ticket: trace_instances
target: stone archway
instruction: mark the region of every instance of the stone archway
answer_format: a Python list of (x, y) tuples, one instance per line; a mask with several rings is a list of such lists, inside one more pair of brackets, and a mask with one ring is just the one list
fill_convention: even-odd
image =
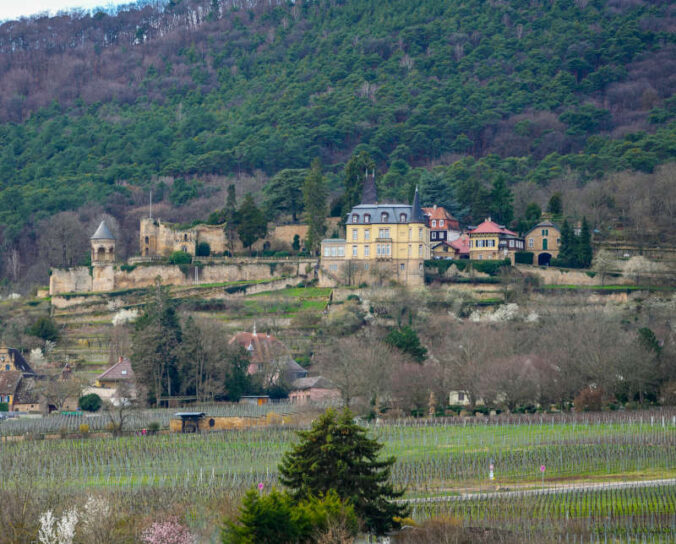
[(538, 255), (538, 265), (541, 266), (549, 266), (552, 258), (552, 254), (545, 252), (543, 252)]

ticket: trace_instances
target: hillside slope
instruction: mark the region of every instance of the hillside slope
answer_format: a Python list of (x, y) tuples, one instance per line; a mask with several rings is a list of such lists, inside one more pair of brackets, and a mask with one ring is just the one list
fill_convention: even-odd
[(157, 176), (204, 179), (260, 171), (269, 176), (282, 169), (305, 167), (318, 155), (331, 174), (333, 190), (341, 187), (340, 168), (355, 150), (367, 150), (378, 164), (383, 195), (406, 199), (416, 178), (412, 166), (454, 165), (444, 173), (472, 220), (484, 213), (481, 188), (500, 176), (509, 183), (531, 181), (541, 188), (562, 177), (580, 184), (613, 171), (636, 170), (648, 173), (676, 155), (674, 7), (668, 2), (582, 0), (553, 2), (353, 0), (292, 3), (253, 1), (246, 10), (233, 0), (171, 0), (162, 11), (150, 6), (118, 12), (23, 20), (0, 26), (0, 211), (4, 248), (16, 248), (43, 218), (93, 202), (117, 202), (116, 214), (132, 204), (135, 188), (155, 188), (160, 197), (168, 195)]

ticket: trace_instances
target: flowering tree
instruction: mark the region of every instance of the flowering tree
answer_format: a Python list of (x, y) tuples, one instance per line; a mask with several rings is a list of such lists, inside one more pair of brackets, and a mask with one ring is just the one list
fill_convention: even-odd
[(154, 522), (143, 534), (142, 539), (145, 544), (195, 544), (195, 538), (190, 532), (188, 528), (179, 523), (177, 517), (171, 517), (164, 521)]

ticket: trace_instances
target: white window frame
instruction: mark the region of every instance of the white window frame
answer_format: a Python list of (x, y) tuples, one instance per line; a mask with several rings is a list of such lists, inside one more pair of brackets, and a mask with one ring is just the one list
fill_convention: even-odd
[(369, 245), (365, 245), (364, 248), (364, 257), (369, 257), (370, 255), (370, 247)]
[(352, 229), (352, 241), (357, 241), (358, 237), (358, 232), (356, 228), (354, 229)]
[(353, 257), (357, 257), (358, 255), (358, 247), (357, 245), (353, 245), (352, 248), (352, 255)]
[(534, 249), (534, 240), (533, 238), (529, 238), (528, 243), (528, 247), (532, 249), (533, 247)]

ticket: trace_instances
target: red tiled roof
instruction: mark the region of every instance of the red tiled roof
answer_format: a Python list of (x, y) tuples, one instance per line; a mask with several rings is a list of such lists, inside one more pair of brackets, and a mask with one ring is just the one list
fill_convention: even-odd
[(283, 357), (289, 356), (288, 348), (278, 339), (273, 336), (265, 334), (245, 332), (240, 332), (230, 339), (229, 344), (237, 343), (250, 353), (252, 363), (267, 363)]
[(459, 228), (459, 224), (458, 220), (451, 215), (445, 208), (440, 206), (434, 207), (426, 207), (422, 208), (423, 212), (429, 217), (430, 221), (433, 219), (440, 220), (444, 220), (448, 223), (442, 227), (433, 227), (432, 230), (436, 229), (439, 230), (448, 230), (444, 227), (448, 226), (456, 228)]
[(475, 228), (470, 231), (470, 234), (505, 234), (514, 236), (518, 236), (516, 233), (507, 229), (503, 226), (497, 224), (489, 219), (487, 219)]
[(448, 243), (451, 247), (455, 249), (460, 254), (468, 254), (470, 249), (469, 244), (469, 235), (463, 233), (459, 238)]
[(134, 374), (130, 360), (127, 358), (123, 358), (117, 363), (109, 368), (97, 377), (97, 381), (114, 381), (129, 380), (134, 378)]

